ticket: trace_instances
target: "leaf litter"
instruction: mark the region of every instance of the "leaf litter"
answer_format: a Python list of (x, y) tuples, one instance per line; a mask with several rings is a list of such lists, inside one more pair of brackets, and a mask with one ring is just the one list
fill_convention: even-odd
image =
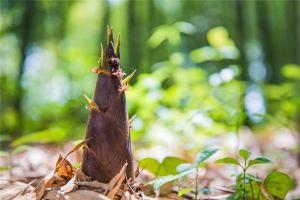
[(73, 147), (64, 157), (60, 153), (57, 160), (54, 171), (50, 173), (42, 179), (36, 187), (31, 186), (31, 183), (27, 184), (18, 181), (0, 180), (0, 191), (1, 189), (0, 200), (24, 199), (29, 200), (37, 199), (35, 200), (47, 199), (51, 200), (58, 199), (70, 199), (74, 200), (85, 199), (97, 199), (101, 200), (120, 199), (129, 200), (140, 199), (144, 196), (139, 186), (136, 182), (126, 178), (126, 171), (127, 163), (125, 163), (120, 172), (113, 177), (109, 183), (103, 183), (93, 180), (82, 172), (80, 168), (76, 169), (68, 160), (67, 157), (81, 148), (85, 146), (84, 140)]
[[(8, 165), (6, 157), (0, 157), (1, 165), (11, 166), (13, 176), (9, 176), (9, 171), (2, 171), (0, 175), (0, 199), (29, 199), (37, 199), (37, 196), (42, 195), (44, 199), (109, 199), (106, 195), (110, 192), (109, 187), (109, 183), (102, 183), (92, 180), (83, 174), (79, 167), (75, 167), (75, 175), (72, 166), (79, 165), (82, 153), (81, 148), (85, 146), (73, 147), (69, 145), (72, 143), (68, 143), (62, 148), (58, 148), (50, 145), (31, 146), (24, 151), (19, 152), (12, 157), (12, 165)], [(234, 193), (234, 178), (229, 176), (236, 170), (217, 164), (210, 163), (204, 168), (200, 168), (199, 171), (200, 188), (209, 188), (209, 193), (205, 194), (201, 192), (200, 199), (224, 199), (229, 195)], [(141, 189), (148, 199), (155, 199), (155, 194), (151, 185), (143, 185), (154, 178), (153, 174), (140, 167), (135, 183), (125, 177), (120, 187), (116, 193), (114, 199), (141, 199), (141, 195)], [(195, 196), (193, 191), (178, 197), (177, 193), (183, 188), (191, 187), (194, 183), (194, 174), (190, 174), (184, 182), (180, 182), (181, 189), (171, 184), (167, 184), (161, 188), (159, 199), (193, 199)], [(279, 159), (275, 159), (275, 167), (281, 168), (290, 173), (294, 172), (295, 182), (299, 180), (299, 169), (297, 169), (294, 158), (289, 154), (285, 154), (285, 163)], [(267, 145), (274, 150), (267, 150), (275, 154), (282, 149), (273, 148), (274, 145), (272, 137), (266, 144), (265, 134), (258, 138), (259, 144), (247, 148), (252, 152), (259, 151), (257, 152), (265, 151)], [(45, 182), (52, 179), (56, 177), (58, 185), (51, 185), (55, 188), (46, 188)], [(266, 174), (265, 170), (254, 170), (251, 172), (261, 178)], [(298, 185), (290, 194), (289, 192), (289, 197), (299, 194)], [(43, 187), (37, 190), (37, 184), (44, 181)], [(59, 156), (59, 152), (73, 152), (66, 154), (68, 156)], [(222, 142), (225, 145), (224, 135), (217, 140)], [(40, 156), (43, 162), (32, 162), (38, 160), (37, 156)], [(114, 184), (110, 183), (111, 185), (118, 186), (117, 181), (114, 179)], [(266, 200), (268, 195), (262, 187)], [(229, 155), (234, 155), (234, 149)], [(180, 156), (190, 161), (188, 157)], [(60, 182), (66, 183), (64, 185), (60, 186)], [(250, 141), (244, 139), (240, 141)], [(52, 169), (52, 173), (47, 173)], [(225, 147), (220, 146), (221, 150)], [(23, 171), (19, 170), (23, 167)]]

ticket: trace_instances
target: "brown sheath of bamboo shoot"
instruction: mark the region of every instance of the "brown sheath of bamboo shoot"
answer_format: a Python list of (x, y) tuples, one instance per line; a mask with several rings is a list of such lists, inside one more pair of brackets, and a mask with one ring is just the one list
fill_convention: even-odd
[(95, 180), (102, 182), (109, 182), (122, 168), (126, 162), (128, 163), (126, 171), (127, 178), (134, 179), (132, 150), (128, 122), (128, 116), (126, 104), (125, 92), (123, 89), (122, 78), (123, 74), (119, 64), (120, 58), (120, 37), (114, 44), (112, 29), (108, 28), (107, 40), (105, 48), (102, 48), (99, 70), (95, 91), (93, 101), (94, 104), (89, 107), (90, 112), (87, 124), (85, 142), (86, 142), (84, 150), (81, 168), (85, 174)]

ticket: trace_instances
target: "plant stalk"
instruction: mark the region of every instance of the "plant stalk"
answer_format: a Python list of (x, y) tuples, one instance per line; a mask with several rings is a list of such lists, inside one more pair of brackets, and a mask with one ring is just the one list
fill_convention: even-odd
[(245, 178), (246, 173), (246, 169), (244, 167), (243, 169), (243, 200), (246, 200), (246, 176)]
[(197, 200), (198, 198), (198, 169), (199, 171), (198, 166), (196, 170), (196, 175), (195, 188), (195, 199)]
[(255, 198), (252, 184), (252, 181), (250, 179), (250, 186), (253, 200), (257, 199)]

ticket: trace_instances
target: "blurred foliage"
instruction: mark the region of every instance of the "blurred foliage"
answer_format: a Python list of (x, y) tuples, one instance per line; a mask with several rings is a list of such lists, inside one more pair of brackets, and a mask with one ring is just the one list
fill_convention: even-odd
[[(264, 200), (271, 199), (284, 199), (289, 191), (295, 186), (293, 180), (285, 173), (277, 171), (271, 171), (263, 181), (261, 179), (253, 175), (248, 173), (248, 169), (258, 165), (273, 163), (268, 158), (258, 157), (254, 159), (250, 159), (251, 155), (251, 152), (245, 149), (239, 149), (239, 158), (226, 157), (216, 160), (215, 163), (220, 163), (239, 166), (241, 173), (237, 173), (236, 178), (235, 192), (225, 199), (260, 199)], [(195, 163), (184, 163), (184, 161), (179, 158), (173, 157), (168, 157), (164, 159), (162, 163), (152, 158), (144, 158), (139, 162), (139, 166), (143, 169), (147, 170), (157, 177), (148, 183), (146, 183), (153, 185), (154, 190), (158, 193), (163, 185), (170, 182), (178, 186), (178, 196), (179, 196), (192, 191), (197, 195), (199, 191), (198, 184), (198, 169), (202, 163), (215, 154), (219, 150), (215, 149), (206, 149), (196, 155)], [(185, 181), (183, 177), (194, 173), (195, 181), (191, 182), (189, 178), (189, 184), (184, 184)], [(163, 173), (159, 173), (161, 169), (163, 169)]]
[(177, 143), (184, 150), (198, 151), (198, 145), (208, 145), (209, 141), (203, 139), (210, 136), (232, 132), (238, 133), (239, 128), (244, 125), (254, 129), (268, 127), (288, 127), (299, 132), (300, 107), (299, 70), (299, 30), (299, 26), (296, 22), (298, 1), (265, 2), (261, 1), (161, 1), (157, 0), (139, 1), (112, 0), (108, 1), (11, 1), (5, 0), (1, 3), (0, 22), (0, 44), (1, 73), (0, 78), (1, 106), (0, 141), (5, 143), (13, 141), (13, 145), (40, 142), (57, 142), (82, 138), (88, 114), (84, 107), (85, 101), (82, 94), (92, 95), (97, 77), (89, 71), (98, 63), (100, 42), (104, 41), (106, 24), (110, 24), (121, 33), (121, 65), (128, 74), (137, 68), (135, 82), (127, 93), (128, 108), (130, 116), (138, 114), (133, 123), (132, 138), (137, 147), (149, 147), (154, 144), (168, 146)]
[[(185, 144), (200, 145), (197, 142), (193, 144), (189, 141), (203, 141), (204, 135), (221, 134), (227, 131), (235, 131), (238, 124), (243, 124), (242, 98), (245, 92), (245, 83), (238, 80), (240, 68), (238, 65), (231, 64), (214, 73), (210, 73), (194, 64), (185, 65), (188, 58), (181, 52), (175, 52), (170, 55), (169, 60), (154, 64), (154, 70), (150, 73), (143, 73), (139, 75), (136, 82), (130, 89), (127, 95), (129, 106), (129, 113), (133, 113), (137, 114), (133, 124), (133, 140), (148, 143), (163, 144), (181, 141), (185, 145), (181, 148), (191, 148), (193, 147)], [(208, 55), (212, 51), (217, 51), (229, 47), (228, 42), (233, 45), (232, 41), (225, 33), (227, 33), (223, 27), (218, 27), (213, 29), (208, 33), (210, 38), (215, 46), (209, 46), (200, 48), (204, 55)], [(225, 34), (215, 42), (212, 35)], [(215, 60), (221, 62), (228, 57), (219, 57)], [(193, 58), (194, 54), (198, 49), (191, 52), (189, 55)], [(236, 46), (230, 46), (238, 52)], [(222, 52), (228, 55), (231, 53), (230, 48), (228, 53)], [(227, 59), (236, 59), (237, 57), (230, 57)], [(155, 30), (159, 32), (160, 28)]]
[(139, 161), (139, 167), (143, 169), (145, 169), (157, 176), (164, 176), (177, 173), (176, 172), (176, 167), (180, 164), (184, 163), (185, 161), (179, 158), (175, 157), (166, 157), (161, 163), (155, 159), (153, 158), (145, 158)]
[[(190, 163), (186, 163), (178, 162), (178, 158), (176, 158), (168, 159), (168, 165), (166, 162), (167, 157), (162, 163), (159, 167), (163, 167), (166, 169), (164, 174), (156, 174), (157, 178), (154, 180), (148, 183), (148, 184), (152, 184), (155, 191), (159, 191), (162, 186), (167, 183), (170, 182), (177, 180), (192, 173), (196, 171), (197, 172), (196, 177), (197, 175), (196, 179), (198, 179), (198, 169), (202, 163), (208, 159), (215, 154), (218, 150), (216, 149), (206, 149), (201, 152), (198, 153), (196, 157), (195, 162), (191, 164)], [(151, 166), (153, 163), (153, 161), (149, 159), (145, 159), (141, 161), (145, 168), (143, 169), (146, 169), (150, 171), (153, 169)], [(196, 190), (194, 191), (198, 191), (197, 180), (196, 183)]]
[(278, 171), (274, 171), (269, 173), (263, 181), (254, 176), (250, 174), (246, 174), (246, 178), (245, 182), (242, 174), (238, 175), (236, 181), (236, 187), (235, 185), (236, 192), (228, 197), (227, 200), (236, 200), (241, 199), (245, 196), (246, 199), (259, 199), (263, 200), (274, 199), (284, 199), (289, 191), (294, 187), (294, 183), (292, 179), (286, 174)]
[(61, 142), (65, 140), (65, 133), (64, 129), (60, 129), (56, 128), (56, 129), (45, 130), (28, 134), (24, 135), (24, 136), (17, 139), (12, 142), (12, 146), (16, 146), (28, 143), (46, 143), (57, 142)]

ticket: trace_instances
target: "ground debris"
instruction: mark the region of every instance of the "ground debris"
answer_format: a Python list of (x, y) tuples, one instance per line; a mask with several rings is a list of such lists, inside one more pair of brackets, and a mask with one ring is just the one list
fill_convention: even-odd
[[(70, 199), (74, 200), (81, 199), (90, 199), (94, 200), (121, 199), (142, 199), (143, 195), (141, 194), (141, 190), (136, 189), (137, 187), (137, 183), (133, 182), (126, 181), (126, 168), (127, 164), (126, 163), (119, 173), (108, 183), (103, 183), (93, 180), (88, 177), (79, 169), (77, 171), (75, 175), (64, 185), (59, 187), (49, 188), (45, 187), (40, 189), (44, 189), (42, 197), (40, 194), (38, 199), (47, 199), (51, 200), (58, 199)], [(38, 192), (41, 194), (43, 192), (36, 191)]]
[(17, 181), (11, 182), (13, 181), (5, 180), (0, 180), (0, 199), (3, 200), (10, 200), (14, 199), (27, 200), (32, 200), (36, 199), (36, 195), (33, 188), (30, 183), (28, 184)]
[(18, 181), (6, 180), (0, 180), (0, 199), (3, 200), (21, 199), (32, 200), (39, 200), (43, 199), (52, 200), (68, 199), (73, 200), (85, 199), (96, 200), (122, 199), (126, 200), (133, 199), (131, 200), (142, 199), (144, 196), (137, 182), (130, 180), (132, 179), (127, 180), (126, 171), (127, 163), (125, 163), (120, 172), (113, 177), (110, 182), (104, 183), (94, 180), (84, 174), (80, 168), (76, 169), (66, 157), (72, 153), (80, 149), (83, 144), (82, 142), (77, 145), (68, 153), (63, 157), (60, 153), (56, 162), (55, 169), (42, 179), (35, 188), (29, 182), (29, 184)]
[(109, 183), (102, 183), (98, 181), (92, 179), (84, 174), (81, 169), (77, 169), (67, 160), (67, 156), (76, 151), (84, 144), (80, 142), (80, 144), (73, 147), (71, 151), (64, 157), (60, 155), (56, 163), (55, 170), (47, 175), (38, 185), (33, 192), (36, 196), (36, 200), (47, 199), (82, 199), (84, 195), (84, 199), (99, 199), (103, 200), (110, 199), (141, 199), (144, 197), (141, 190), (139, 186), (135, 181), (127, 180), (126, 173), (126, 168), (128, 164), (126, 162), (120, 171), (120, 172), (113, 177)]

